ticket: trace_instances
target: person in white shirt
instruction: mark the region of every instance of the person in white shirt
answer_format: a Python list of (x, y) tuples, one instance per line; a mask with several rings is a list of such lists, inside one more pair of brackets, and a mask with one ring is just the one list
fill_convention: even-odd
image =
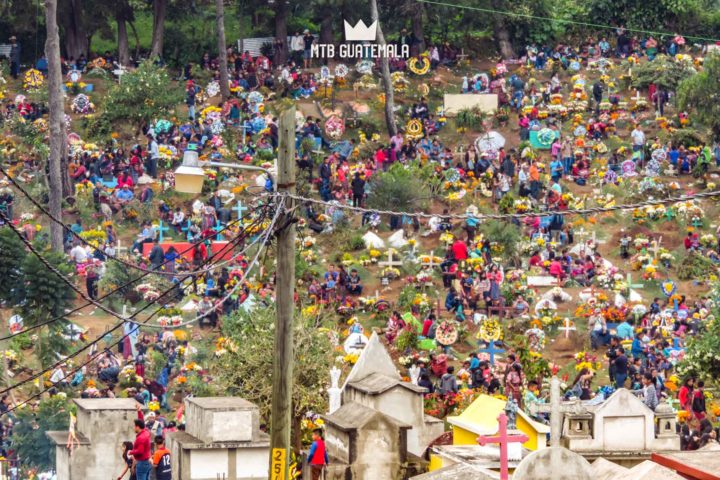
[(298, 64), (302, 61), (304, 48), (304, 40), (302, 36), (299, 31), (292, 37), (290, 44), (291, 53), (294, 63)]
[(71, 258), (75, 263), (80, 264), (85, 263), (88, 257), (87, 252), (84, 247), (80, 244), (76, 244), (71, 250), (69, 254)]
[(64, 370), (62, 364), (53, 371), (50, 378), (50, 382), (59, 387), (63, 387), (67, 385), (66, 374)]
[(171, 224), (177, 233), (181, 233), (182, 225), (185, 219), (185, 215), (181, 208), (178, 207), (173, 214), (173, 218), (172, 219)]
[(631, 136), (633, 147), (633, 152), (640, 152), (640, 161), (642, 164), (643, 156), (643, 150), (645, 145), (646, 139), (645, 135), (641, 128), (639, 124), (634, 127), (636, 128), (631, 132)]

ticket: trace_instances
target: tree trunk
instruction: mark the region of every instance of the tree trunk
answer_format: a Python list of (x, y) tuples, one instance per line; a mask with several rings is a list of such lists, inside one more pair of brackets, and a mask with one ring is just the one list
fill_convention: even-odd
[(131, 30), (132, 30), (135, 41), (135, 58), (138, 59), (140, 55), (140, 42), (138, 33), (135, 26), (133, 22), (129, 22), (129, 23)]
[(287, 39), (287, 15), (288, 15), (286, 2), (283, 0), (275, 1), (275, 39), (282, 41), (282, 46), (279, 50), (274, 48), (273, 65), (277, 67), (283, 64), (287, 61), (288, 52)]
[(217, 37), (219, 53), (218, 57), (219, 61), (220, 77), (220, 88), (222, 99), (225, 102), (230, 96), (227, 56), (227, 48), (225, 36), (224, 21), (224, 7), (223, 0), (216, 0), (216, 11)]
[(423, 17), (425, 12), (423, 3), (415, 2), (412, 19), (412, 34), (416, 42), (411, 50), (413, 55), (417, 55), (424, 51), (426, 47), (425, 44), (423, 24)]
[[(510, 33), (503, 18), (500, 14), (493, 14), (493, 28), (495, 40), (499, 51), (503, 59), (509, 59), (515, 56), (510, 39)], [(506, 9), (502, 0), (492, 0), (491, 4), (493, 9), (500, 11)]]
[(128, 66), (130, 63), (130, 57), (128, 36), (126, 20), (122, 14), (117, 14), (117, 24), (118, 57), (118, 63), (122, 66)]
[[(385, 95), (385, 117), (388, 134), (392, 137), (397, 134), (397, 127), (394, 115), (394, 100), (393, 87), (389, 67), (389, 59), (384, 54), (381, 58), (381, 74), (383, 82), (383, 86)], [(376, 41), (381, 47), (386, 45), (385, 39), (380, 25), (378, 8), (377, 4), (377, 0), (370, 0), (371, 12), (371, 21), (377, 22)]]
[(320, 27), (319, 44), (334, 44), (333, 27), (333, 12), (328, 12), (321, 21)]
[(163, 51), (165, 18), (167, 9), (167, 0), (154, 0), (153, 5), (153, 29), (150, 58), (161, 57), (162, 59)]
[[(66, 137), (64, 121), (64, 111), (58, 25), (57, 24), (57, 0), (45, 0), (45, 10), (47, 34), (45, 53), (48, 63), (49, 124), (49, 153), (48, 157), (49, 169), (49, 211), (55, 217), (62, 222), (62, 175), (61, 158)], [(63, 252), (63, 225), (51, 221), (51, 242), (53, 249), (59, 252)]]
[(86, 34), (82, 19), (82, 0), (69, 0), (67, 3), (67, 14), (63, 16), (65, 21), (63, 26), (64, 30), (65, 46), (66, 54), (68, 58), (78, 59), (81, 54), (87, 56), (89, 43), (87, 34)]

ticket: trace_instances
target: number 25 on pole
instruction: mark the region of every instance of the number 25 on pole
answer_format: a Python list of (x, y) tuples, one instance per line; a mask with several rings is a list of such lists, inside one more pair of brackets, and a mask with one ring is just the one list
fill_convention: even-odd
[(272, 461), (271, 474), (272, 472), (271, 480), (285, 480), (285, 475), (287, 460), (286, 455), (286, 449), (276, 448), (272, 450)]

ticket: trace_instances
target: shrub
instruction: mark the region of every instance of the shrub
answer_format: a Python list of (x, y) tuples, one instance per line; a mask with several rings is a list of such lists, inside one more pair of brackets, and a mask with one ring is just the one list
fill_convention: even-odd
[(155, 65), (147, 60), (136, 70), (123, 75), (122, 82), (112, 87), (106, 96), (105, 109), (102, 115), (104, 120), (112, 123), (122, 120), (136, 122), (148, 122), (173, 114), (176, 105), (183, 100), (183, 92), (178, 86), (173, 84), (167, 71)]

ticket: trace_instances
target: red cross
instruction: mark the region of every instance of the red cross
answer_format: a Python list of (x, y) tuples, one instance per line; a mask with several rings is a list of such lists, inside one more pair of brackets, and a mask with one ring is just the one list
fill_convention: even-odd
[(508, 435), (507, 428), (507, 417), (505, 413), (500, 413), (498, 420), (498, 434), (494, 436), (488, 436), (482, 435), (477, 438), (477, 442), (483, 446), (490, 443), (499, 444), (500, 452), (500, 480), (508, 480), (509, 476), (508, 465), (508, 443), (525, 443), (529, 438), (523, 434)]

